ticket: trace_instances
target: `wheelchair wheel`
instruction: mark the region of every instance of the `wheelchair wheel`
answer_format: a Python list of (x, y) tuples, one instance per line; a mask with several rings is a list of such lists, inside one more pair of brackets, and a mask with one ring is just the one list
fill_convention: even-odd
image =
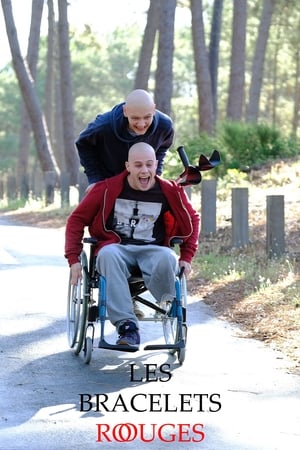
[[(183, 274), (180, 280), (180, 293), (182, 313), (182, 321), (179, 321), (176, 312), (176, 306), (175, 301), (171, 302), (167, 306), (167, 312), (166, 316), (162, 319), (163, 327), (163, 331), (166, 344), (176, 344), (180, 339), (180, 334), (184, 344), (186, 344), (187, 335), (186, 316), (187, 295), (186, 284), (186, 279)], [(185, 345), (184, 347), (177, 349), (170, 349), (169, 352), (171, 355), (176, 353), (180, 364), (184, 362), (186, 351)]]
[(90, 363), (93, 349), (93, 342), (92, 338), (88, 336), (88, 337), (85, 338), (85, 342), (83, 351), (84, 355), (84, 361), (87, 365), (88, 364)]
[(88, 300), (89, 294), (88, 281), (86, 272), (87, 268), (87, 257), (84, 250), (81, 255), (81, 264), (83, 269), (82, 274), (82, 280), (79, 280), (76, 286), (71, 284), (71, 273), (69, 279), (68, 293), (67, 310), (67, 331), (69, 344), (71, 348), (74, 348), (76, 354), (80, 353), (84, 341), (87, 318)]
[(79, 321), (79, 316), (80, 310), (78, 307), (77, 297), (78, 297), (77, 291), (81, 288), (77, 285), (71, 285), (70, 281), (71, 279), (71, 272), (70, 274), (68, 290), (67, 315), (67, 330), (69, 346), (73, 348), (76, 342), (77, 335), (78, 331)]

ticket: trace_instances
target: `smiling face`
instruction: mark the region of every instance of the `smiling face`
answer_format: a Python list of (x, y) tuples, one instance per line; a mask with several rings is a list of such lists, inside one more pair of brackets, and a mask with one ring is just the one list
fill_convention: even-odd
[(126, 163), (126, 168), (129, 173), (128, 178), (129, 186), (136, 190), (146, 191), (153, 187), (155, 183), (155, 178), (157, 166), (158, 162), (157, 162), (155, 153), (153, 148), (149, 145), (143, 142), (139, 142), (131, 147), (128, 154), (128, 160)]
[(153, 119), (153, 116), (154, 112), (146, 109), (145, 111), (133, 109), (135, 110), (131, 111), (127, 108), (126, 115), (126, 116), (128, 120), (129, 129), (138, 135), (144, 135), (147, 131), (152, 123)]
[(152, 123), (155, 112), (155, 105), (151, 96), (146, 91), (142, 90), (135, 90), (129, 94), (123, 107), (123, 112), (128, 121), (129, 129), (138, 135), (142, 135), (146, 133)]

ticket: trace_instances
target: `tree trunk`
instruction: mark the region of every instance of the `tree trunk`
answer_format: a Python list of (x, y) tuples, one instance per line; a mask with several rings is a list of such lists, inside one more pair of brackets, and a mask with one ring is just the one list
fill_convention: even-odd
[[(17, 170), (18, 180), (20, 184), (20, 192), (21, 198), (27, 198), (29, 193), (28, 168), (29, 150), (30, 146), (31, 128), (30, 120), (24, 103), (22, 103), (21, 120), (20, 130), (19, 147)], [(30, 72), (33, 80), (35, 80), (38, 57), (40, 35), (40, 31), (44, 0), (32, 0), (32, 7), (30, 29), (27, 53), (27, 59)]]
[(25, 104), (30, 118), (33, 131), (38, 156), (41, 166), (43, 172), (51, 171), (55, 172), (57, 179), (59, 175), (59, 170), (51, 148), (48, 131), (45, 119), (42, 113), (37, 94), (34, 87), (34, 83), (29, 69), (27, 64), (22, 57), (20, 49), (15, 25), (12, 10), (11, 0), (1, 0), (2, 7), (5, 21), (7, 35), (11, 52), (13, 65), (23, 98)]
[(46, 88), (45, 95), (46, 99), (45, 112), (52, 145), (56, 159), (62, 172), (66, 172), (66, 164), (64, 152), (63, 125), (62, 114), (60, 78), (59, 75), (59, 58), (58, 29), (58, 25), (55, 19), (55, 13), (53, 0), (47, 0), (48, 8), (48, 18), (47, 61), (46, 84)]
[(276, 127), (277, 117), (277, 110), (278, 94), (277, 90), (278, 86), (278, 74), (280, 65), (280, 61), (279, 57), (281, 45), (280, 46), (281, 31), (281, 27), (277, 26), (276, 34), (276, 38), (273, 45), (274, 47), (272, 53), (273, 53), (271, 62), (268, 68), (268, 72), (270, 73), (271, 77), (271, 82), (272, 88), (270, 94), (270, 100), (266, 100), (266, 107), (267, 111), (264, 113), (269, 115), (272, 121), (271, 124), (274, 127)]
[(55, 110), (54, 101), (55, 72), (55, 47), (59, 47), (56, 44), (55, 17), (53, 0), (47, 0), (48, 10), (48, 25), (47, 48), (47, 66), (46, 70), (45, 106), (45, 115), (51, 139), (52, 144), (55, 150), (55, 141), (54, 132), (55, 134), (54, 119)]
[(71, 185), (78, 185), (79, 163), (79, 158), (74, 143), (74, 117), (72, 91), (71, 68), (71, 63), (69, 45), (69, 29), (67, 12), (68, 0), (58, 0), (59, 20), (59, 48), (61, 99), (64, 146), (64, 154), (68, 171), (70, 175), (70, 181)]
[[(296, 138), (299, 125), (300, 115), (300, 48), (299, 41), (298, 38), (294, 48), (295, 54), (295, 72), (294, 76), (295, 80), (294, 97), (294, 106), (293, 110), (292, 129), (292, 133)], [(300, 30), (300, 19), (298, 22), (298, 30)], [(298, 31), (298, 35), (299, 37), (299, 33)]]
[(158, 29), (159, 23), (159, 1), (155, 0), (150, 0), (150, 4), (147, 17), (147, 21), (144, 33), (142, 45), (139, 57), (139, 61), (136, 74), (134, 88), (148, 90), (148, 82), (150, 77), (150, 73), (151, 63), (155, 41), (155, 37)]
[(155, 79), (155, 101), (157, 108), (166, 114), (171, 115), (171, 104), (173, 80), (173, 70), (174, 36), (175, 15), (176, 5), (176, 0), (160, 0), (159, 38), (158, 47), (157, 67)]
[(213, 15), (211, 27), (210, 41), (209, 52), (209, 64), (211, 81), (212, 87), (213, 109), (213, 118), (214, 128), (216, 123), (218, 114), (217, 88), (218, 84), (219, 53), (220, 38), (222, 22), (223, 0), (214, 0), (213, 11)]
[(211, 135), (214, 131), (213, 112), (212, 86), (210, 77), (208, 56), (205, 42), (205, 38), (203, 18), (202, 0), (191, 0), (192, 24), (192, 32), (195, 64), (196, 68), (196, 79), (198, 94), (199, 128), (199, 132), (206, 132)]
[(229, 89), (227, 109), (227, 118), (231, 120), (238, 121), (242, 120), (243, 113), (245, 82), (245, 57), (246, 35), (247, 11), (247, 0), (240, 0), (234, 2), (232, 37), (232, 46), (231, 55), (230, 74)]
[(274, 8), (274, 0), (264, 0), (262, 12), (256, 44), (251, 73), (252, 74), (249, 95), (249, 99), (246, 111), (246, 122), (257, 122), (259, 111), (259, 104), (262, 82), (265, 56), (271, 20)]

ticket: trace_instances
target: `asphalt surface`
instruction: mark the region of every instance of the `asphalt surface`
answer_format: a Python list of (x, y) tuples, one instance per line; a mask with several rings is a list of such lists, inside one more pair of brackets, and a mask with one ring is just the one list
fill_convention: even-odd
[[(141, 350), (136, 353), (123, 353), (95, 348), (90, 365), (84, 364), (81, 355), (77, 356), (69, 349), (66, 334), (66, 296), (69, 270), (63, 256), (63, 230), (43, 229), (8, 225), (0, 216), (0, 276), (1, 298), (0, 333), (0, 450), (39, 450), (122, 449), (126, 440), (126, 449), (188, 449), (192, 448), (216, 450), (300, 450), (300, 377), (289, 373), (290, 364), (281, 354), (266, 347), (261, 342), (243, 338), (240, 330), (216, 318), (210, 308), (199, 299), (188, 298), (188, 341), (186, 358), (182, 367), (168, 352), (144, 351), (143, 346), (150, 342), (157, 342), (161, 334), (161, 323), (141, 323), (142, 341)], [(108, 332), (114, 340), (114, 330), (108, 326)]]

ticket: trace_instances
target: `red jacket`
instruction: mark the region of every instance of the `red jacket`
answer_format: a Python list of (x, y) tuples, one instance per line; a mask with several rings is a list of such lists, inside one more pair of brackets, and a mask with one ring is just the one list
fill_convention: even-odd
[[(69, 266), (77, 262), (83, 247), (82, 241), (85, 227), (88, 227), (90, 236), (97, 238), (99, 242), (96, 249), (96, 255), (100, 248), (106, 245), (121, 242), (120, 237), (113, 231), (106, 228), (106, 223), (110, 213), (115, 203), (123, 188), (124, 182), (129, 172), (125, 170), (120, 174), (97, 183), (83, 199), (69, 217), (67, 221), (65, 240), (65, 256), (68, 260)], [(177, 237), (181, 238), (183, 242), (180, 246), (180, 259), (190, 263), (198, 248), (198, 244), (200, 217), (192, 205), (183, 188), (177, 185), (175, 181), (169, 181), (156, 176), (157, 179), (172, 211), (165, 214), (165, 227), (166, 233), (164, 245), (169, 246), (172, 238)]]

